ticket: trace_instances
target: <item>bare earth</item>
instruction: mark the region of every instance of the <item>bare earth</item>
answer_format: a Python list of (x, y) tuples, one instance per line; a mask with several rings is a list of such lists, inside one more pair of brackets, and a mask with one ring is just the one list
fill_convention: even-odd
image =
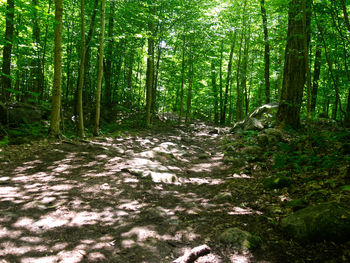
[[(68, 143), (68, 141), (57, 143), (40, 142), (29, 146), (13, 146), (7, 149), (7, 162), (0, 162), (0, 262), (136, 262), (171, 262), (189, 250), (200, 245), (207, 244), (212, 249), (212, 253), (200, 258), (195, 262), (278, 262), (274, 255), (282, 253), (275, 250), (270, 253), (263, 247), (255, 254), (240, 254), (218, 242), (216, 237), (227, 228), (236, 226), (251, 232), (260, 233), (269, 229), (264, 229), (265, 217), (258, 211), (250, 206), (257, 198), (249, 190), (257, 181), (252, 176), (242, 173), (236, 174), (223, 161), (223, 154), (220, 149), (221, 134), (210, 133), (214, 128), (198, 123), (189, 127), (183, 126), (167, 128), (157, 131), (145, 131), (115, 138), (98, 137), (89, 142)], [(231, 192), (232, 184), (238, 185), (236, 190)]]

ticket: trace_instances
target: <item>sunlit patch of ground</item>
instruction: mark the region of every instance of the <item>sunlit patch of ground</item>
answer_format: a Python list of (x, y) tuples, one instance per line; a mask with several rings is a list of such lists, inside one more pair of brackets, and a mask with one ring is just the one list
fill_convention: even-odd
[[(187, 249), (206, 243), (216, 246), (215, 235), (221, 231), (224, 224), (233, 225), (240, 220), (241, 225), (247, 224), (262, 213), (240, 203), (240, 196), (232, 196), (232, 200), (218, 202), (214, 197), (226, 189), (227, 180), (250, 180), (250, 176), (243, 174), (233, 174), (223, 162), (223, 155), (219, 149), (219, 134), (209, 134), (211, 128), (200, 123), (188, 128), (186, 132), (178, 128), (165, 133), (140, 136), (129, 136), (125, 138), (96, 138), (94, 142), (72, 144), (64, 143), (48, 145), (38, 149), (25, 159), (12, 162), (5, 166), (0, 167), (0, 258), (8, 262), (131, 262), (170, 262), (179, 256)], [(237, 255), (216, 249), (208, 256), (201, 258), (198, 262), (248, 262), (250, 258), (244, 255)]]

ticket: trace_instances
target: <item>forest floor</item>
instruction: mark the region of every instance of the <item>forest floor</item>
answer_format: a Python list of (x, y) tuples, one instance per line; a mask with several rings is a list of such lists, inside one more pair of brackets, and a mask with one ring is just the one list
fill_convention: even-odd
[[(191, 249), (206, 243), (212, 250), (211, 254), (198, 258), (197, 263), (212, 262), (325, 262), (332, 259), (339, 251), (339, 245), (332, 243), (302, 246), (283, 236), (276, 222), (265, 212), (269, 196), (262, 191), (260, 180), (261, 174), (254, 165), (248, 170), (237, 171), (224, 161), (222, 143), (226, 138), (227, 129), (214, 127), (198, 122), (188, 126), (164, 126), (157, 129), (126, 132), (116, 137), (97, 137), (87, 141), (71, 141), (51, 142), (43, 139), (30, 145), (6, 146), (5, 158), (0, 163), (0, 262), (124, 262), (171, 262)], [(262, 239), (262, 246), (252, 253), (238, 253), (218, 242), (218, 236), (229, 227), (237, 227), (259, 235)]]

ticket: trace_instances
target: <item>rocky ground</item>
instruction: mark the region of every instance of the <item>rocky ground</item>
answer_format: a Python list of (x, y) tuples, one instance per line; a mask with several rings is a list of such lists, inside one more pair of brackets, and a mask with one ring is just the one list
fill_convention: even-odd
[[(196, 262), (345, 262), (350, 260), (349, 243), (330, 241), (304, 243), (291, 238), (281, 225), (282, 218), (307, 204), (288, 205), (288, 202), (303, 194), (298, 187), (299, 179), (288, 176), (275, 178), (275, 174), (270, 169), (273, 162), (272, 151), (277, 151), (277, 142), (288, 137), (273, 130), (259, 134), (229, 134), (229, 129), (217, 128), (198, 122), (189, 126), (161, 126), (156, 129), (122, 133), (118, 136), (94, 138), (90, 141), (72, 141), (50, 142), (44, 140), (27, 145), (7, 146), (1, 150), (0, 175), (0, 259), (6, 262), (171, 262), (198, 246), (206, 244), (211, 248), (211, 254), (198, 258)], [(346, 191), (341, 198), (349, 198)], [(313, 201), (312, 196), (304, 202)]]

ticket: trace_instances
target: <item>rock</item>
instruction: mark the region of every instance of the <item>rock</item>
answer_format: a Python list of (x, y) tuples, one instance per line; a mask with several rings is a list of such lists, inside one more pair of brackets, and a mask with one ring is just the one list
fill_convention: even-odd
[(290, 178), (284, 175), (278, 175), (274, 176), (271, 176), (267, 178), (261, 180), (261, 181), (265, 188), (274, 189), (282, 188), (284, 187), (288, 187), (291, 185), (291, 181)]
[(244, 149), (242, 153), (246, 155), (261, 155), (263, 153), (263, 149), (261, 147), (254, 145), (252, 146), (248, 146)]
[(269, 128), (265, 130), (264, 129), (264, 133), (268, 136), (273, 136), (279, 139), (280, 140), (281, 140), (283, 136), (282, 132), (278, 129), (274, 128)]
[(258, 144), (261, 146), (267, 146), (269, 142), (269, 137), (265, 134), (261, 133), (263, 134), (258, 134), (257, 138), (256, 136)]
[(305, 208), (297, 211), (282, 219), (281, 226), (286, 232), (296, 239), (303, 242), (328, 240), (333, 241), (350, 241), (350, 209), (346, 208), (335, 202), (330, 202), (328, 203), (323, 203)]
[(253, 250), (259, 246), (261, 242), (261, 239), (257, 236), (253, 235), (250, 233), (246, 231), (240, 229), (236, 227), (232, 228), (230, 228), (224, 231), (218, 238), (221, 243), (232, 246), (235, 249), (240, 251), (238, 252), (247, 252)]
[(270, 103), (257, 108), (257, 109), (250, 114), (246, 119), (235, 124), (231, 132), (235, 132), (235, 131), (240, 129), (247, 130), (261, 130), (273, 124), (278, 107), (278, 103)]
[(228, 156), (230, 157), (225, 156), (224, 161), (226, 163), (230, 163), (232, 166), (232, 168), (240, 168), (246, 165), (246, 163), (245, 159), (244, 159), (240, 157), (232, 157)]
[(38, 122), (42, 120), (43, 109), (27, 104), (21, 103), (13, 103), (6, 105), (2, 103), (0, 105), (0, 123), (4, 124), (8, 124), (11, 127), (17, 127), (21, 124), (30, 124), (36, 122)]
[(140, 217), (144, 218), (142, 219), (153, 220), (162, 221), (166, 218), (166, 214), (162, 209), (161, 207), (151, 207), (144, 210), (140, 213)]
[(232, 201), (232, 197), (233, 198), (231, 193), (229, 192), (224, 192), (220, 193), (213, 198), (214, 200), (215, 201), (219, 203), (223, 203)]

